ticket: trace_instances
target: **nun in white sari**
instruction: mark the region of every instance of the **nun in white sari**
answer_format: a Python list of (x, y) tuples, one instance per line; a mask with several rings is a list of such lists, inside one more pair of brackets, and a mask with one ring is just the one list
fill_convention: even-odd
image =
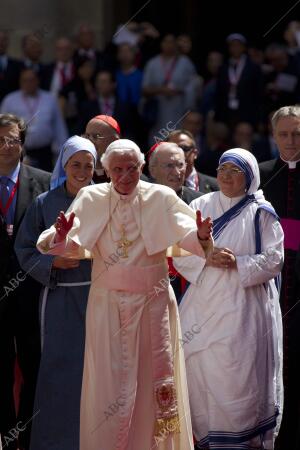
[(221, 192), (212, 192), (194, 200), (190, 205), (194, 210), (199, 209), (204, 217), (211, 216), (213, 220), (214, 252), (208, 257), (191, 256), (184, 258), (175, 258), (174, 266), (190, 283), (180, 306), (180, 313), (183, 336), (188, 337), (183, 341), (186, 363), (193, 429), (198, 449), (236, 449), (274, 449), (274, 441), (279, 429), (282, 410), (282, 335), (281, 316), (278, 297), (278, 279), (283, 263), (283, 232), (272, 205), (265, 200), (261, 190), (257, 190), (260, 183), (258, 164), (254, 156), (248, 151), (241, 149), (233, 149), (225, 152), (220, 159), (217, 179)]

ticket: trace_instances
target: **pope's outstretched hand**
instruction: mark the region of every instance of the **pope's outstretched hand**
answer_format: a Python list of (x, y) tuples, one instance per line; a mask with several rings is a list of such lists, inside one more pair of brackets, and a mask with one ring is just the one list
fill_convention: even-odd
[(54, 225), (56, 229), (56, 235), (55, 233), (54, 243), (58, 243), (65, 240), (66, 237), (71, 228), (72, 228), (75, 216), (74, 212), (70, 214), (69, 219), (67, 219), (63, 211), (60, 211), (59, 215)]
[(211, 238), (212, 228), (212, 221), (211, 217), (208, 217), (204, 220), (202, 220), (201, 212), (198, 209), (196, 212), (196, 222), (198, 230), (198, 236), (200, 240), (207, 240)]

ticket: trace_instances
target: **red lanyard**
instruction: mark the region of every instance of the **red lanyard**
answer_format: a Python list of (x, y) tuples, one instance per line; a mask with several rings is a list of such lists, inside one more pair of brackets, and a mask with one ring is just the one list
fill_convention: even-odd
[(63, 87), (74, 78), (74, 70), (73, 66), (68, 64), (69, 63), (65, 63), (58, 69), (60, 76), (61, 84)]
[(163, 67), (164, 75), (164, 84), (168, 84), (170, 81), (176, 66), (177, 60), (179, 58), (175, 57), (174, 58), (172, 62), (171, 60), (171, 64), (167, 67), (162, 57), (161, 59), (161, 63)]
[(5, 216), (7, 213), (15, 195), (17, 191), (19, 184), (19, 179), (18, 177), (17, 181), (14, 186), (11, 192), (7, 202), (6, 205), (3, 205), (0, 198), (0, 209), (3, 215)]
[(66, 67), (64, 66), (62, 67), (60, 67), (59, 72), (60, 72), (61, 84), (63, 88), (67, 83)]

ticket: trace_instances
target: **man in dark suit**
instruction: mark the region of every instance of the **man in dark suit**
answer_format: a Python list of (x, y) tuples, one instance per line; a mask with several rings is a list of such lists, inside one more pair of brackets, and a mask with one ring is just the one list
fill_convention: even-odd
[(78, 31), (76, 38), (77, 38), (77, 48), (74, 54), (74, 62), (76, 66), (82, 57), (85, 57), (92, 61), (94, 64), (96, 71), (103, 70), (115, 70), (116, 64), (111, 54), (107, 52), (100, 52), (95, 46), (95, 33), (89, 26), (85, 24), (81, 24)]
[[(98, 183), (109, 182), (110, 180), (105, 171), (102, 165), (100, 160), (102, 155), (105, 151), (109, 144), (121, 137), (121, 130), (119, 124), (115, 119), (115, 118), (109, 115), (97, 115), (90, 120), (86, 125), (85, 132), (82, 136), (92, 141), (96, 148), (97, 152), (97, 161), (94, 173), (93, 178), (94, 183)], [(147, 177), (143, 173), (140, 178), (145, 181), (149, 181)]]
[(83, 131), (87, 122), (95, 116), (100, 115), (105, 115), (112, 116), (117, 120), (121, 127), (124, 138), (135, 140), (135, 137), (138, 132), (137, 127), (138, 122), (136, 115), (136, 111), (134, 107), (125, 103), (120, 102), (116, 94), (116, 85), (114, 75), (108, 71), (101, 71), (96, 74), (95, 86), (97, 98), (93, 100), (86, 101), (82, 106), (82, 110), (80, 116), (80, 120), (79, 129), (82, 134)]
[[(24, 121), (15, 116), (8, 114), (0, 114), (0, 246), (1, 250), (0, 293), (0, 429), (3, 448), (10, 450), (29, 448), (30, 423), (34, 420), (33, 403), (40, 353), (38, 309), (38, 303), (40, 287), (30, 276), (22, 271), (19, 265), (13, 248), (15, 237), (22, 219), (27, 208), (35, 197), (49, 188), (50, 174), (22, 164), (20, 160), (26, 133), (26, 126)], [(23, 379), (20, 394), (17, 402), (19, 406), (17, 416), (14, 399), (14, 375), (16, 354)]]
[(20, 61), (14, 59), (7, 56), (7, 50), (9, 43), (9, 38), (7, 32), (0, 30), (0, 103), (4, 97), (11, 92), (18, 89), (20, 72), (22, 65)]
[(165, 185), (173, 189), (184, 202), (188, 204), (194, 199), (204, 194), (184, 186), (186, 166), (185, 156), (183, 151), (177, 144), (169, 142), (163, 142), (153, 146), (149, 153), (149, 164), (150, 182), (152, 181), (159, 184)]
[(33, 69), (38, 76), (41, 89), (47, 89), (48, 69), (47, 65), (41, 62), (41, 58), (43, 53), (43, 49), (42, 40), (43, 35), (40, 36), (38, 33), (31, 33), (23, 36), (21, 44), (24, 57), (21, 63), (21, 70), (28, 69)]
[(208, 193), (214, 191), (219, 190), (216, 178), (212, 177), (196, 171), (195, 164), (198, 154), (195, 141), (192, 134), (186, 130), (182, 129), (170, 132), (166, 140), (168, 142), (173, 142), (177, 144), (184, 151), (186, 163), (185, 185), (191, 189), (197, 192)]
[[(186, 166), (185, 156), (183, 150), (176, 144), (172, 142), (162, 142), (153, 146), (148, 153), (149, 165), (149, 172), (151, 177), (150, 181), (167, 186), (175, 190), (178, 197), (182, 199), (185, 203), (190, 204), (192, 200), (204, 194), (196, 191), (185, 186), (184, 185)], [(171, 277), (171, 282), (177, 301), (179, 302), (181, 298), (185, 281), (172, 265), (172, 258), (168, 258), (169, 268), (169, 273)]]
[(275, 447), (278, 450), (300, 450), (300, 421), (299, 417), (300, 407), (300, 371), (299, 367), (300, 355), (300, 287), (299, 274), (300, 242), (300, 106), (286, 106), (276, 111), (272, 119), (273, 134), (280, 154), (279, 158), (260, 163), (261, 187), (267, 200), (271, 202), (280, 218), (285, 235), (285, 261), (282, 273), (282, 281), (280, 301), (283, 319), (283, 352), (284, 362), (283, 366), (284, 386), (284, 406), (282, 423)]
[(44, 89), (49, 90), (57, 97), (60, 92), (70, 81), (74, 79), (75, 73), (75, 67), (72, 56), (73, 56), (73, 46), (71, 41), (66, 37), (61, 37), (56, 40), (55, 45), (55, 61), (47, 66), (45, 70), (45, 82)]
[(221, 68), (217, 78), (216, 87), (216, 101), (215, 120), (225, 123), (230, 126), (234, 126), (238, 122), (249, 122), (255, 127), (261, 118), (261, 109), (263, 90), (263, 78), (261, 70), (259, 66), (252, 62), (246, 53), (246, 41), (245, 37), (237, 33), (233, 33), (227, 39), (228, 49), (230, 58)]
[(300, 91), (299, 72), (295, 58), (289, 54), (286, 46), (281, 44), (273, 43), (266, 47), (265, 52), (266, 63), (269, 65), (269, 69), (264, 75), (264, 86), (265, 84), (263, 103), (265, 112), (274, 111), (283, 105), (287, 105), (299, 102)]
[(275, 141), (272, 128), (272, 123), (271, 119), (275, 111), (268, 115), (268, 118), (265, 124), (265, 134), (261, 135), (255, 140), (251, 149), (252, 152), (258, 161), (259, 162), (263, 162), (278, 158), (279, 154), (278, 148)]

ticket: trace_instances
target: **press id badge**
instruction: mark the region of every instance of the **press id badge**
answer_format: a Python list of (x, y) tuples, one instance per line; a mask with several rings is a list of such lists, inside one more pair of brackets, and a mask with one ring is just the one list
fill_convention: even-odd
[(235, 98), (230, 98), (228, 104), (229, 108), (233, 110), (237, 110), (239, 107), (239, 101), (238, 99), (234, 97)]
[(8, 236), (12, 237), (11, 236), (13, 235), (13, 231), (14, 225), (12, 224), (7, 224), (6, 227), (7, 232)]

